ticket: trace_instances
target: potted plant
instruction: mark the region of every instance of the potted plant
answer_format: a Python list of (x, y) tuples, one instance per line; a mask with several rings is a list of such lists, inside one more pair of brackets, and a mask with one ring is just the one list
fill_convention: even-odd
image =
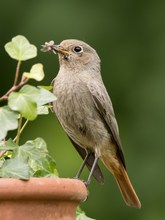
[[(3, 103), (0, 108), (0, 217), (4, 220), (22, 219), (26, 220), (35, 219), (39, 220), (42, 219), (70, 220), (75, 219), (89, 219), (81, 209), (76, 207), (87, 198), (87, 190), (83, 182), (79, 180), (58, 178), (58, 174), (55, 160), (49, 155), (45, 141), (40, 137), (33, 140), (27, 140), (25, 144), (20, 144), (20, 140), (21, 134), (29, 122), (34, 120), (40, 115), (49, 113), (50, 103), (57, 98), (50, 92), (51, 88), (50, 86), (35, 86), (29, 85), (29, 80), (33, 79), (40, 82), (44, 77), (43, 65), (39, 63), (32, 66), (31, 70), (29, 72), (25, 72), (20, 76), (20, 67), (22, 62), (37, 56), (37, 48), (33, 45), (23, 36), (20, 35), (13, 38), (12, 41), (5, 45), (5, 49), (10, 57), (18, 61), (17, 64), (13, 86), (0, 99), (1, 103)], [(14, 138), (9, 137), (9, 130), (15, 130), (16, 134)]]

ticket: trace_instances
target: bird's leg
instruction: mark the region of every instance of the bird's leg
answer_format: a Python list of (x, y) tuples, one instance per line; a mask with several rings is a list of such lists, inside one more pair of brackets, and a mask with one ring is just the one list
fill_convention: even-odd
[(90, 155), (90, 154), (88, 151), (83, 162), (78, 172), (75, 177), (76, 179), (80, 179), (79, 178), (83, 170), (87, 160), (88, 160), (88, 159)]
[(95, 158), (91, 169), (87, 180), (85, 184), (86, 184), (87, 188), (90, 183), (91, 179), (91, 178), (93, 174), (95, 168), (99, 158), (98, 156), (95, 156)]

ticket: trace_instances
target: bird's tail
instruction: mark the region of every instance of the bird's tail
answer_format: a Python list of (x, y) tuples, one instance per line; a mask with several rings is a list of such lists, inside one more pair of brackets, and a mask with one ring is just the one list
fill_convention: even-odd
[(137, 208), (141, 208), (141, 204), (131, 183), (127, 173), (121, 161), (119, 159), (119, 165), (116, 165), (114, 162), (113, 165), (108, 155), (103, 155), (101, 159), (110, 172), (112, 173), (116, 181), (121, 193), (124, 200), (127, 205), (130, 206)]

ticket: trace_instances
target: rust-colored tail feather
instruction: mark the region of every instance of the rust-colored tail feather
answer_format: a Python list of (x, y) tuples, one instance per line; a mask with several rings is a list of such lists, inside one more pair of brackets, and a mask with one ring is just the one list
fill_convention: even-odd
[(119, 167), (115, 165), (110, 162), (109, 157), (105, 156), (103, 156), (102, 159), (103, 162), (108, 169), (114, 176), (119, 188), (123, 198), (125, 202), (128, 206), (131, 206), (137, 208), (141, 208), (141, 204), (131, 183), (127, 173), (124, 167), (120, 161), (118, 162), (120, 163)]

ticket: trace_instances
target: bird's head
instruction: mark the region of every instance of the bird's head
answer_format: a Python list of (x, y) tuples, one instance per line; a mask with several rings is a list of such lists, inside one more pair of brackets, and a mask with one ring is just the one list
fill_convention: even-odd
[(100, 69), (100, 59), (96, 51), (90, 46), (84, 42), (79, 40), (69, 39), (70, 40), (66, 40), (62, 41), (59, 45), (54, 45), (54, 51), (59, 55), (59, 59), (60, 65), (64, 66), (67, 68), (80, 68), (85, 69), (90, 67), (91, 68), (89, 69), (94, 68), (98, 70)]

